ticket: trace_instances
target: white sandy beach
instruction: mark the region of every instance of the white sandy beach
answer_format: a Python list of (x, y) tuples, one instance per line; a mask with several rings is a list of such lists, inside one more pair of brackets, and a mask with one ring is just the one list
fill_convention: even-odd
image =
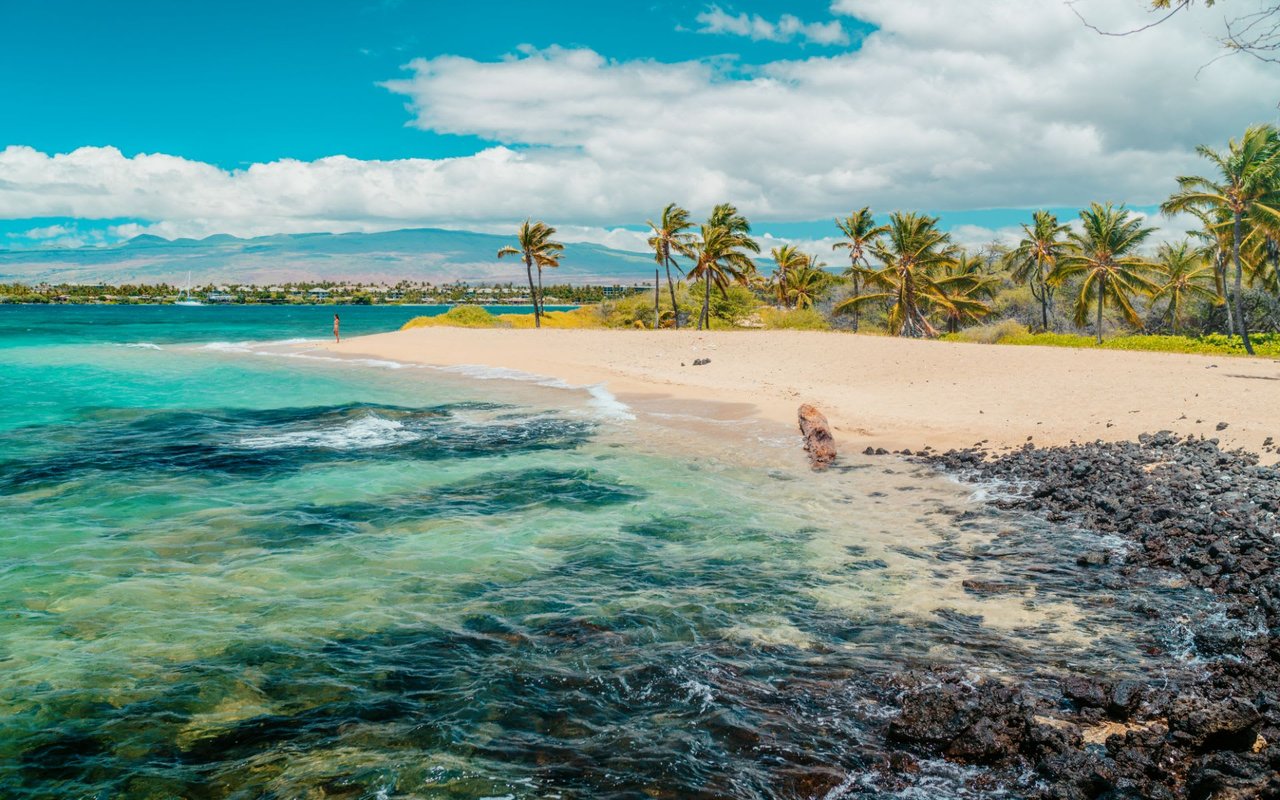
[[(1277, 456), (1263, 451), (1268, 436), (1280, 440), (1280, 364), (1277, 360), (920, 341), (835, 333), (784, 331), (733, 331), (489, 330), (440, 327), (415, 329), (357, 338), (325, 346), (333, 352), (442, 366), (485, 365), (550, 376), (578, 385), (603, 384), (620, 399), (639, 408), (684, 405), (719, 414), (753, 414), (794, 426), (799, 403), (813, 402), (830, 417), (841, 450), (966, 447), (982, 442), (994, 448), (1136, 438), (1139, 433), (1167, 430), (1219, 438), (1227, 447), (1242, 447), (1273, 463)], [(712, 359), (706, 366), (692, 366), (699, 357)], [(725, 404), (712, 411), (705, 401)]]

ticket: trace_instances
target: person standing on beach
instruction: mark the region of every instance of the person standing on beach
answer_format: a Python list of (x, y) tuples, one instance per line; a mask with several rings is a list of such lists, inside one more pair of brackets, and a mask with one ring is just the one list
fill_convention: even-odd
[(335, 339), (335, 343), (340, 343), (340, 322), (339, 315), (334, 313), (333, 332)]

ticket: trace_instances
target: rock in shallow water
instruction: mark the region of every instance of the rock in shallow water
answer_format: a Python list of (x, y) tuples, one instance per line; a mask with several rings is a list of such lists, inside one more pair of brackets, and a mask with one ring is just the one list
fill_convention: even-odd
[(800, 431), (805, 441), (804, 447), (814, 469), (824, 469), (836, 460), (837, 451), (827, 418), (817, 408), (810, 404), (802, 404), (798, 410), (798, 419)]
[[(1058, 680), (1068, 704), (1054, 709), (1028, 687), (1000, 685), (983, 698), (978, 686), (957, 686), (945, 680), (901, 693), (902, 714), (888, 726), (889, 739), (932, 755), (994, 765), (1017, 796), (1055, 798), (1133, 797), (1210, 799), (1280, 798), (1280, 720), (1280, 518), (1280, 470), (1257, 465), (1256, 456), (1240, 451), (1222, 451), (1215, 439), (1182, 438), (1165, 432), (1140, 436), (1138, 442), (1102, 443), (1043, 449), (1029, 447), (998, 456), (978, 450), (952, 451), (926, 460), (969, 479), (1025, 486), (1028, 494), (996, 503), (1105, 535), (1110, 540), (1079, 556), (1078, 563), (1125, 582), (1153, 571), (1176, 571), (1184, 582), (1213, 594), (1221, 606), (1221, 622), (1196, 627), (1190, 639), (1199, 660), (1170, 659), (1162, 680), (1099, 680), (1067, 675)], [(1111, 562), (1114, 536), (1131, 542), (1119, 563)], [(1071, 720), (1089, 724), (1094, 745), (1085, 744)]]

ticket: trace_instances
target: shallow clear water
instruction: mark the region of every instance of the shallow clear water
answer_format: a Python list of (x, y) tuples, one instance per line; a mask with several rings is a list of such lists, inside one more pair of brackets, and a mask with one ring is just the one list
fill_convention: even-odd
[[(854, 458), (827, 475), (807, 471), (792, 435), (748, 419), (705, 420), (667, 404), (621, 406), (605, 393), (478, 370), (446, 370), (330, 357), (296, 342), (319, 324), (284, 309), (181, 309), (0, 307), (0, 797), (285, 798), (736, 797), (878, 796), (876, 732), (888, 713), (876, 681), (904, 668), (945, 664), (1032, 681), (1051, 670), (1144, 672), (1159, 668), (1148, 652), (1178, 652), (1203, 601), (1159, 577), (1121, 594), (1112, 573), (1077, 567), (1076, 555), (1100, 544), (1077, 532), (990, 509), (979, 491), (900, 460)], [(917, 790), (931, 797), (964, 797), (963, 772), (928, 763)], [(352, 333), (396, 328), (404, 319), (345, 310)], [(966, 593), (961, 581), (975, 577), (1012, 586), (996, 596)]]

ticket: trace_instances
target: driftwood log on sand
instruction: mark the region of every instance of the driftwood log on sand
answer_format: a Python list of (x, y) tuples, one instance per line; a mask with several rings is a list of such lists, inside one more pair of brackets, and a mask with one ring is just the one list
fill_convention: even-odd
[(804, 448), (808, 453), (811, 465), (816, 470), (824, 469), (834, 461), (837, 455), (834, 441), (827, 418), (812, 404), (804, 404), (799, 407), (798, 416), (800, 431), (805, 441)]

